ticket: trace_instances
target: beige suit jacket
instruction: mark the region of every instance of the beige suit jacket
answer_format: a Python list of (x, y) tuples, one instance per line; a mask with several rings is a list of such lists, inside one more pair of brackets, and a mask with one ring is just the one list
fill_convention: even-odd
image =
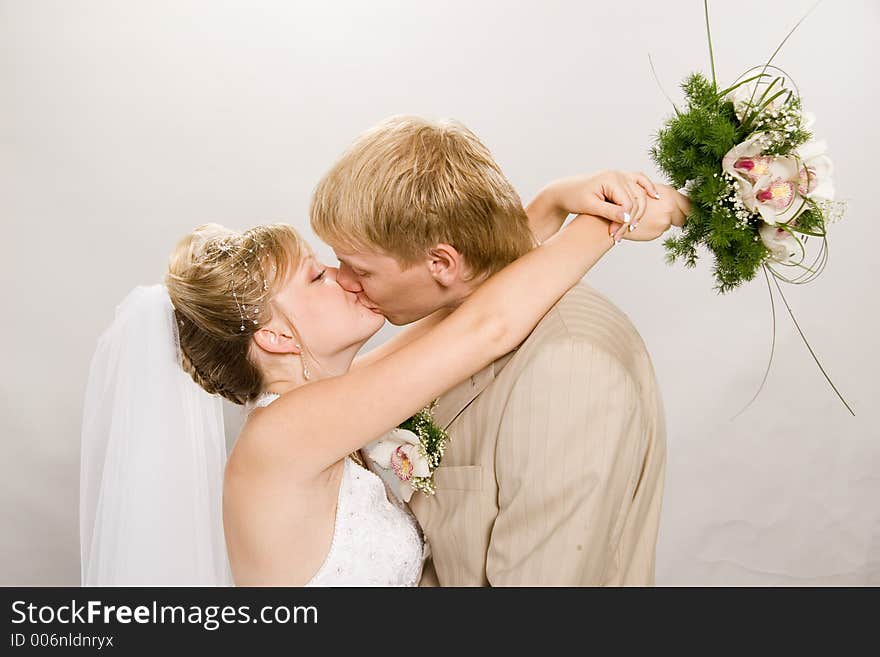
[(448, 430), (450, 442), (435, 475), (436, 495), (415, 494), (409, 503), (429, 542), (432, 556), (425, 565), (422, 585), (463, 586), (530, 586), (653, 585), (655, 553), (664, 483), (666, 452), (663, 408), (650, 358), (640, 337), (629, 319), (603, 296), (582, 282), (573, 288), (550, 311), (520, 347), (442, 396), (434, 419)]

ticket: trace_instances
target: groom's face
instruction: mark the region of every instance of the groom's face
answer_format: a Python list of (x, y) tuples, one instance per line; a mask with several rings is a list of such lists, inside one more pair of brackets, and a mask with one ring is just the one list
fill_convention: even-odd
[(338, 284), (348, 291), (357, 294), (360, 302), (369, 309), (384, 316), (391, 323), (397, 325), (407, 324), (427, 316), (444, 305), (443, 292), (431, 275), (426, 263), (417, 263), (404, 269), (393, 257), (381, 253), (335, 248), (335, 252), (340, 264), (337, 279)]

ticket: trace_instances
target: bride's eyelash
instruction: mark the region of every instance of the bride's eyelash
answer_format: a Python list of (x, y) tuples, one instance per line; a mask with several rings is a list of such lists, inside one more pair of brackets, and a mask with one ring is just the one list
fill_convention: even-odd
[(325, 275), (327, 269), (323, 269), (314, 279), (313, 277), (312, 282), (316, 282), (323, 279)]

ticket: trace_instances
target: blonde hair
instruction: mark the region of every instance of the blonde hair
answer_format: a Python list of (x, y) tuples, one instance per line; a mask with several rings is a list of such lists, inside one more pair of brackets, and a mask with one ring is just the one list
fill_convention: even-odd
[(363, 134), (343, 155), (317, 186), (310, 208), (311, 227), (320, 238), (331, 244), (360, 249), (379, 249), (405, 265), (411, 265), (423, 257), (437, 243), (448, 243), (464, 256), (473, 276), (493, 274), (532, 248), (536, 244), (519, 197), (487, 149), (471, 131), (455, 121), (433, 122), (414, 116), (398, 116), (389, 119)]
[(165, 281), (177, 321), (183, 370), (190, 374), (195, 382), (211, 394), (219, 394), (236, 404), (243, 404), (257, 397), (263, 391), (263, 377), (250, 356), (251, 337), (272, 316), (267, 303), (277, 286), (310, 249), (291, 226), (284, 224), (263, 225), (239, 233), (215, 224), (205, 224), (197, 227), (178, 243), (171, 256)]

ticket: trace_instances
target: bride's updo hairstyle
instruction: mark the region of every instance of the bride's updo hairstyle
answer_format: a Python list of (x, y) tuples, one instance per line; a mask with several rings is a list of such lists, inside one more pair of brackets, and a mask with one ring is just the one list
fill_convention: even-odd
[(263, 377), (250, 355), (252, 335), (272, 317), (268, 302), (289, 271), (296, 268), (301, 257), (310, 251), (295, 229), (285, 224), (262, 225), (240, 233), (215, 224), (200, 225), (178, 243), (171, 256), (165, 282), (174, 310), (180, 341), (181, 365), (201, 387), (211, 394), (218, 394), (238, 405), (256, 399), (263, 389)]

